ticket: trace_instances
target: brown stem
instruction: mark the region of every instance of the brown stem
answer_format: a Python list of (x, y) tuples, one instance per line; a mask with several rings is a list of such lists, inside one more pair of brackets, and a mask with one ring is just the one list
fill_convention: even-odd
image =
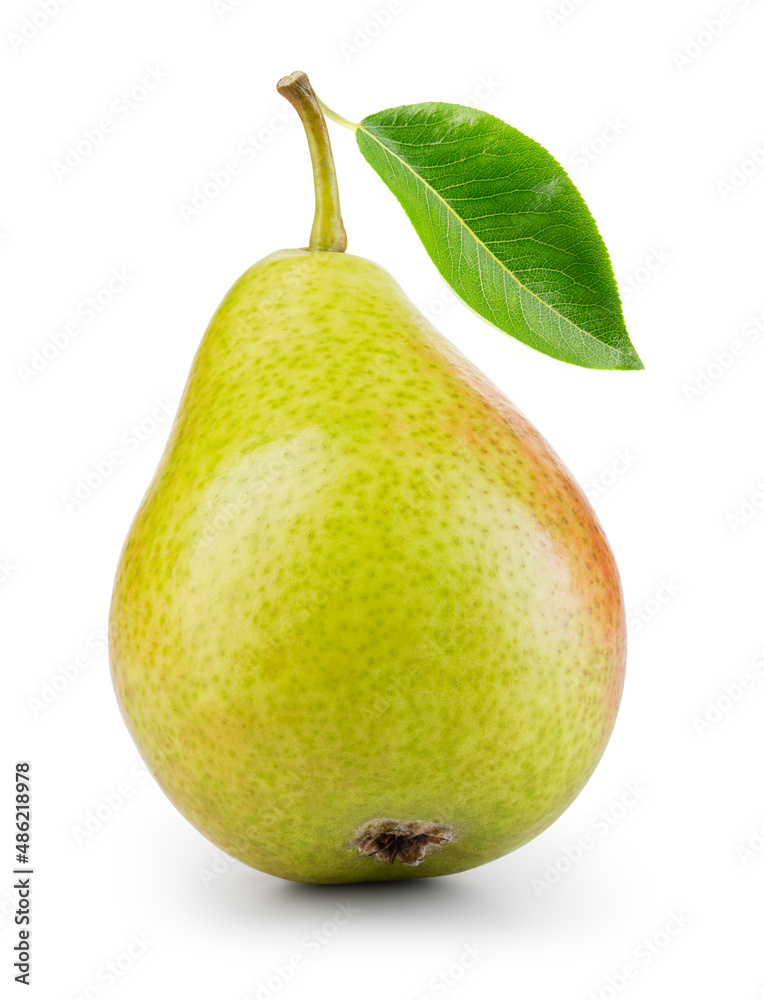
[(305, 72), (297, 71), (279, 81), (277, 89), (295, 108), (304, 126), (310, 150), (314, 176), (316, 209), (309, 245), (309, 250), (343, 252), (347, 246), (347, 238), (341, 216), (339, 197), (334, 161), (326, 123), (319, 101)]

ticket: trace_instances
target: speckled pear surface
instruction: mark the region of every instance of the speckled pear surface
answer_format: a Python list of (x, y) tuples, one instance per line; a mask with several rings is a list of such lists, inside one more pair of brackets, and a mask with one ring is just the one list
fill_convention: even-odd
[[(618, 575), (608, 544), (587, 502), (547, 443), (500, 392), (431, 327), (385, 270), (364, 259), (334, 252), (288, 250), (266, 257), (241, 276), (215, 314), (198, 351), (166, 452), (125, 544), (113, 595), (110, 636), (113, 678), (123, 712), (142, 754), (167, 795), (194, 825), (224, 851), (262, 871), (288, 879), (331, 883), (444, 875), (480, 865), (515, 849), (545, 828), (568, 806), (592, 772), (610, 735), (621, 693), (625, 652), (623, 603)], [(361, 851), (366, 826), (378, 821), (428, 824), (449, 834), (428, 848), (420, 865), (385, 860)]]

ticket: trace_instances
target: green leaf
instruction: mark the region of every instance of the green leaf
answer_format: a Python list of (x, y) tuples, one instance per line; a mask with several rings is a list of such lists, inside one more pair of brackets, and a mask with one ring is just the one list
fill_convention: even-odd
[(561, 165), (538, 143), (494, 116), (472, 108), (439, 102), (391, 108), (365, 118), (355, 130), (360, 151), (398, 198), (442, 276), (468, 305), (497, 327), (550, 356), (585, 367), (604, 369), (639, 369), (643, 366), (629, 339), (608, 252), (584, 200)]

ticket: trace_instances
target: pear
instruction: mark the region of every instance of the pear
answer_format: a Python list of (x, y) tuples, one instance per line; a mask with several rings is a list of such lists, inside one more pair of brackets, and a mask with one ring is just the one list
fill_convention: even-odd
[(317, 208), (310, 248), (281, 250), (256, 263), (234, 284), (212, 319), (199, 348), (164, 456), (129, 533), (119, 564), (109, 623), (113, 681), (125, 720), (153, 775), (178, 809), (221, 850), (263, 872), (300, 882), (338, 883), (446, 875), (484, 864), (524, 844), (562, 814), (592, 773), (610, 736), (621, 695), (625, 655), (625, 618), (618, 572), (605, 536), (584, 495), (546, 441), (495, 386), (434, 329), (382, 267), (346, 253), (330, 147), (321, 110), (304, 74), (292, 74), (278, 86), (300, 111), (313, 153)]

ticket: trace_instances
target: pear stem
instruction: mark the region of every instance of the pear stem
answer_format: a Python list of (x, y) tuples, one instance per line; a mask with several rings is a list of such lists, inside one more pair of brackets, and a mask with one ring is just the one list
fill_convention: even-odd
[(295, 108), (303, 124), (308, 142), (312, 161), (315, 189), (315, 214), (308, 250), (344, 252), (347, 246), (347, 238), (341, 216), (339, 197), (334, 161), (326, 123), (319, 101), (305, 72), (298, 71), (278, 81), (277, 89)]

